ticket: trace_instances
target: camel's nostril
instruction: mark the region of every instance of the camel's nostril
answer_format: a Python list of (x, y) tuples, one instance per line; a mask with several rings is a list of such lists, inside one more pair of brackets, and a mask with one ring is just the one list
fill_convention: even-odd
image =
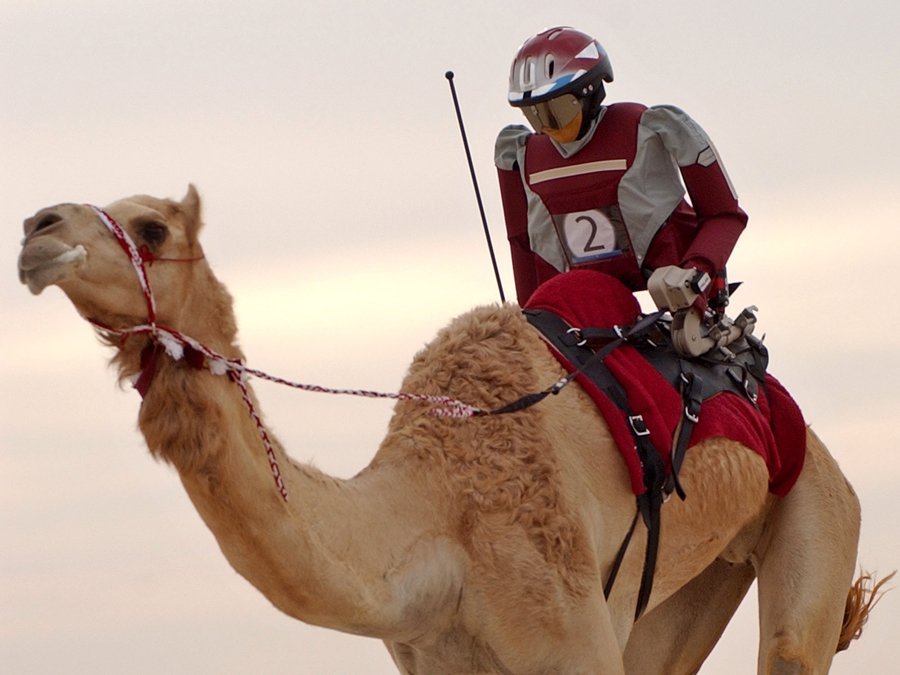
[(48, 214), (42, 217), (35, 227), (33, 231), (37, 232), (47, 228), (56, 223), (61, 221), (62, 217), (56, 214)]

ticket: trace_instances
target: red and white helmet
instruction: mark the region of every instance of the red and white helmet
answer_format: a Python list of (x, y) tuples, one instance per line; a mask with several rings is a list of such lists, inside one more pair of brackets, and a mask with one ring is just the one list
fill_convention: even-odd
[(579, 98), (585, 98), (602, 90), (602, 81), (613, 82), (613, 71), (606, 51), (595, 39), (570, 27), (555, 27), (544, 31), (527, 40), (520, 48), (513, 62), (510, 74), (508, 100), (513, 107), (521, 107), (535, 104), (563, 94), (571, 94)]

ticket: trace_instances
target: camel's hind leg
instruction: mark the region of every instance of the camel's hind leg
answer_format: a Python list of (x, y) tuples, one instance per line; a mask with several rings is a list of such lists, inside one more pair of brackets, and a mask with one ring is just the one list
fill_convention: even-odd
[(635, 625), (629, 637), (624, 656), (626, 672), (635, 675), (685, 675), (697, 672), (717, 642), (756, 576), (753, 567), (748, 563), (732, 564), (718, 558), (697, 577), (643, 617)]
[(756, 556), (759, 585), (760, 634), (759, 657), (759, 673), (783, 675), (827, 673), (838, 643), (846, 601), (854, 570), (859, 534), (860, 512), (858, 499), (821, 441), (809, 430), (805, 466), (792, 491), (774, 506), (765, 535)]

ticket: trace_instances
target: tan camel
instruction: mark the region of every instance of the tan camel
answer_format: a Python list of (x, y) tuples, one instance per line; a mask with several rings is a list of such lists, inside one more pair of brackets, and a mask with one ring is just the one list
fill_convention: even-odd
[[(421, 402), (398, 401), (387, 435), (370, 464), (351, 480), (339, 480), (289, 459), (275, 439), (271, 441), (289, 499), (285, 502), (272, 482), (272, 464), (234, 381), (162, 354), (140, 410), (139, 424), (152, 454), (174, 465), (191, 499), (232, 566), (286, 614), (311, 624), (382, 639), (402, 674), (693, 673), (701, 666), (755, 577), (759, 580), (760, 632), (758, 667), (761, 673), (826, 673), (838, 646), (857, 634), (877, 592), (860, 580), (850, 594), (859, 529), (859, 501), (822, 443), (809, 431), (807, 462), (797, 484), (785, 499), (768, 494), (765, 463), (746, 447), (716, 438), (690, 448), (680, 476), (690, 498), (666, 502), (656, 578), (647, 613), (635, 625), (633, 615), (643, 562), (644, 528), (638, 528), (608, 602), (602, 588), (636, 507), (624, 464), (601, 417), (583, 391), (574, 385), (525, 412), (460, 420), (432, 416)], [(148, 322), (148, 306), (134, 266), (92, 206), (64, 204), (42, 210), (27, 220), (19, 274), (34, 294), (57, 284), (113, 348), (121, 379), (137, 376), (148, 337), (114, 332)], [(455, 319), (413, 360), (402, 391), (445, 395), (488, 409), (557, 381), (562, 369), (514, 305), (482, 307)], [(228, 358), (241, 358), (230, 297), (201, 255), (199, 198), (192, 185), (182, 202), (138, 196), (111, 203), (105, 210), (160, 261), (147, 266), (159, 324), (180, 331)]]

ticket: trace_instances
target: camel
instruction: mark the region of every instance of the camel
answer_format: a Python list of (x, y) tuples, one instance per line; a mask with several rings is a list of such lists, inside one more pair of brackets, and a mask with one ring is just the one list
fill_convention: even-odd
[[(336, 479), (290, 458), (272, 435), (261, 445), (261, 426), (247, 410), (260, 406), (250, 385), (201, 358), (192, 363), (171, 344), (173, 334), (189, 336), (211, 354), (242, 362), (231, 298), (210, 267), (200, 246), (201, 202), (193, 185), (181, 201), (134, 195), (102, 208), (68, 203), (42, 209), (26, 221), (18, 274), (34, 295), (57, 285), (111, 348), (120, 379), (146, 378), (138, 423), (151, 454), (174, 466), (191, 500), (231, 565), (284, 613), (312, 625), (382, 639), (403, 674), (692, 673), (699, 669), (755, 578), (759, 581), (760, 635), (757, 660), (759, 673), (826, 673), (837, 649), (859, 634), (878, 591), (865, 576), (852, 585), (860, 525), (859, 500), (822, 442), (808, 429), (806, 464), (795, 486), (784, 498), (769, 494), (764, 461), (744, 446), (721, 438), (708, 439), (688, 449), (679, 479), (691, 498), (666, 501), (654, 584), (646, 613), (635, 623), (634, 609), (642, 572), (645, 528), (637, 527), (608, 600), (602, 589), (635, 511), (635, 497), (607, 426), (582, 389), (574, 385), (520, 413), (462, 419), (432, 414), (423, 400), (398, 400), (386, 436), (369, 464), (350, 480)], [(401, 391), (453, 399), (488, 410), (560, 379), (563, 369), (513, 303), (480, 307), (455, 319), (414, 357)], [(103, 218), (120, 225), (133, 243), (127, 250)], [(153, 319), (171, 333), (133, 330)]]

